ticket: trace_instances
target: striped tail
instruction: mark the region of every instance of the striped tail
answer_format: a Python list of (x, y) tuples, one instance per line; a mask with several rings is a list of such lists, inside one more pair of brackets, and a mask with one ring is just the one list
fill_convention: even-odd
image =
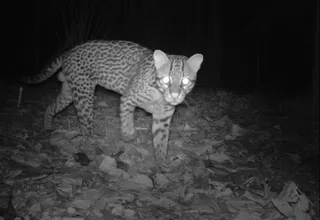
[(42, 70), (38, 75), (31, 77), (24, 77), (21, 79), (22, 83), (33, 84), (37, 84), (42, 82), (46, 80), (56, 73), (61, 67), (62, 66), (63, 56), (59, 56), (49, 65)]

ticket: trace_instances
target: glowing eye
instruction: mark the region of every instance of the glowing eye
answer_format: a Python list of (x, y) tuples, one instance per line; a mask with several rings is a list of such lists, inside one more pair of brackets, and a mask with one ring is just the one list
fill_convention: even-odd
[(164, 76), (166, 77), (162, 78), (162, 82), (165, 84), (168, 84), (170, 82), (170, 78), (168, 76)]
[(187, 78), (183, 78), (182, 83), (182, 84), (186, 85), (189, 84), (190, 80)]

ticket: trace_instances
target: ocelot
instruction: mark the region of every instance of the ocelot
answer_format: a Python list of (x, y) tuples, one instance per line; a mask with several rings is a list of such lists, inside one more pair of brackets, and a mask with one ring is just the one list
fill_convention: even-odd
[(93, 128), (93, 111), (94, 91), (97, 84), (107, 89), (112, 90), (121, 94), (120, 108), (121, 128), (122, 137), (126, 141), (133, 140), (136, 136), (134, 124), (134, 111), (137, 106), (152, 114), (153, 118), (152, 131), (155, 156), (156, 161), (161, 164), (166, 164), (168, 139), (170, 122), (175, 110), (175, 106), (182, 102), (187, 94), (191, 91), (195, 84), (198, 70), (199, 70), (203, 60), (203, 54), (195, 54), (189, 58), (179, 55), (168, 55), (160, 50), (153, 51), (136, 43), (125, 41), (90, 41), (73, 48), (58, 57), (37, 76), (25, 80), (26, 83), (33, 84), (39, 83), (47, 79), (56, 72), (61, 69), (58, 78), (62, 83), (61, 91), (54, 102), (47, 107), (44, 117), (44, 128), (48, 130), (51, 126), (53, 116), (65, 108), (72, 102), (74, 103), (80, 123), (81, 131), (83, 135), (88, 135), (92, 134)]

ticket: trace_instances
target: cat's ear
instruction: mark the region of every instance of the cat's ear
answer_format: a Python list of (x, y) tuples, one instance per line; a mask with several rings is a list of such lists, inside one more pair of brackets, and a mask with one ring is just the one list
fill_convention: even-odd
[(153, 56), (154, 60), (154, 64), (157, 70), (158, 69), (159, 69), (166, 64), (169, 63), (169, 60), (167, 56), (163, 51), (159, 50), (155, 50)]
[(188, 66), (195, 72), (197, 72), (200, 68), (203, 61), (203, 55), (201, 54), (196, 54), (192, 56), (191, 56), (187, 61)]

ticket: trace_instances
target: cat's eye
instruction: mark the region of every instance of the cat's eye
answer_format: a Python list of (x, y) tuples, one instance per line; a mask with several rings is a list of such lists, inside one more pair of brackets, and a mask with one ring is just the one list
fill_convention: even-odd
[(183, 78), (182, 80), (182, 84), (185, 85), (189, 84), (190, 80), (187, 78)]
[(170, 78), (167, 76), (166, 76), (162, 78), (162, 82), (165, 84), (168, 84), (170, 82)]

